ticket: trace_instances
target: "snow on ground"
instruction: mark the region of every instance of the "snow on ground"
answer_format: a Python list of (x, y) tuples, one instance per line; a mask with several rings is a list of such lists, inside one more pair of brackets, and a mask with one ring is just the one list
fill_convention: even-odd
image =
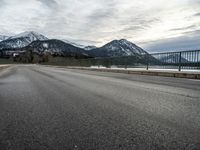
[[(128, 69), (122, 68), (121, 68), (113, 66), (113, 67), (107, 69), (125, 70), (136, 70), (134, 71), (141, 70), (142, 71), (146, 70), (146, 67), (131, 68), (126, 68)], [(155, 68), (151, 68), (151, 67), (147, 70), (154, 71), (171, 71), (169, 72), (174, 71), (178, 71), (178, 69), (169, 69)], [(188, 72), (200, 72), (200, 70), (196, 69), (197, 70), (193, 69), (181, 69), (181, 71)], [(91, 68), (97, 68), (101, 69), (104, 68), (104, 69), (107, 67), (101, 66), (91, 66)]]

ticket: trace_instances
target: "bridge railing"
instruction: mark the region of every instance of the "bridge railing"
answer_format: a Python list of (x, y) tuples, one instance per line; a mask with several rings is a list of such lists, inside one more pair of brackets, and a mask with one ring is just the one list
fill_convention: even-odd
[(200, 69), (200, 50), (193, 50), (189, 51), (183, 51), (175, 52), (157, 53), (152, 54), (150, 55), (159, 61), (153, 62), (149, 61), (149, 65), (153, 67), (161, 67), (171, 69), (175, 69), (177, 68), (180, 72), (182, 68), (183, 69)]
[(133, 56), (116, 57), (96, 58), (82, 59), (64, 58), (57, 58), (49, 59), (49, 64), (65, 65), (70, 66), (98, 67), (117, 68), (135, 68), (152, 69), (175, 69), (180, 71), (183, 69), (189, 69), (200, 70), (200, 50), (194, 50), (190, 51), (183, 51), (175, 52), (155, 53), (151, 54), (145, 53), (141, 55), (137, 54)]

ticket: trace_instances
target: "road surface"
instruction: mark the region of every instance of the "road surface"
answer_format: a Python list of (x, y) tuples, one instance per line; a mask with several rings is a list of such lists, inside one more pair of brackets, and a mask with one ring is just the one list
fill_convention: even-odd
[(160, 77), (121, 74), (75, 70), (70, 70), (62, 68), (47, 67), (35, 65), (16, 65), (4, 70), (0, 72), (0, 150), (53, 150), (84, 150), (105, 149), (110, 150), (114, 149), (129, 150), (139, 149), (143, 150), (154, 149), (163, 150), (167, 149), (196, 150), (200, 150), (200, 80), (195, 80)]

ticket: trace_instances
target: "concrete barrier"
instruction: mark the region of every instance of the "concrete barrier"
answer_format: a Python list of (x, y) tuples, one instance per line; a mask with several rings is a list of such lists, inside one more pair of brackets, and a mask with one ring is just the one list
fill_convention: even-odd
[[(83, 67), (79, 67), (63, 66), (55, 66), (53, 67), (61, 68), (74, 69), (85, 70), (92, 71), (107, 72), (120, 73), (131, 74), (142, 75), (157, 76), (170, 77), (181, 78), (196, 79), (200, 79), (200, 72), (190, 72), (180, 71), (182, 72), (176, 71), (162, 71), (154, 70), (156, 71), (152, 70), (125, 70), (117, 69), (101, 68), (97, 68)], [(50, 65), (45, 65), (43, 66), (52, 67), (51, 65)]]
[(67, 67), (65, 68), (72, 69), (76, 69), (85, 70), (94, 71), (107, 72), (120, 73), (131, 74), (144, 75), (157, 76), (170, 77), (183, 78), (196, 79), (200, 79), (200, 72), (187, 72), (171, 71), (156, 71), (148, 70), (150, 71), (146, 70), (128, 70), (114, 69), (98, 68), (81, 67)]

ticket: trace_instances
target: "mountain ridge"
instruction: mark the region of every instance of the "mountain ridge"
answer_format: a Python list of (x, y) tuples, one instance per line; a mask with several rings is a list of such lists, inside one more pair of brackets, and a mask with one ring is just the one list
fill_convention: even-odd
[(34, 41), (39, 40), (48, 40), (48, 38), (42, 35), (32, 31), (28, 31), (21, 33), (14, 36), (12, 36), (7, 39), (0, 42), (0, 49), (18, 48), (22, 48), (27, 46)]
[(49, 39), (43, 35), (35, 32), (33, 31), (28, 31), (12, 36), (5, 40), (0, 42), (0, 50), (5, 49), (9, 50), (10, 49), (16, 49), (33, 48), (35, 52), (43, 52), (48, 51), (52, 53), (59, 53), (59, 55), (68, 55), (65, 53), (69, 53), (69, 55), (74, 55), (72, 54), (78, 55), (78, 53), (82, 56), (89, 56), (89, 55), (93, 57), (116, 57), (129, 56), (133, 56), (147, 54), (147, 52), (143, 50), (143, 49), (131, 42), (125, 39), (115, 40), (112, 41), (106, 44), (101, 47), (89, 46), (85, 46), (81, 45), (68, 41), (65, 40)]
[(119, 40), (114, 40), (110, 42), (99, 48), (93, 49), (90, 51), (89, 51), (91, 55), (95, 56), (104, 57), (110, 57), (127, 56), (131, 56), (147, 54), (147, 52), (143, 50), (143, 49), (131, 42), (125, 39), (121, 39)]

